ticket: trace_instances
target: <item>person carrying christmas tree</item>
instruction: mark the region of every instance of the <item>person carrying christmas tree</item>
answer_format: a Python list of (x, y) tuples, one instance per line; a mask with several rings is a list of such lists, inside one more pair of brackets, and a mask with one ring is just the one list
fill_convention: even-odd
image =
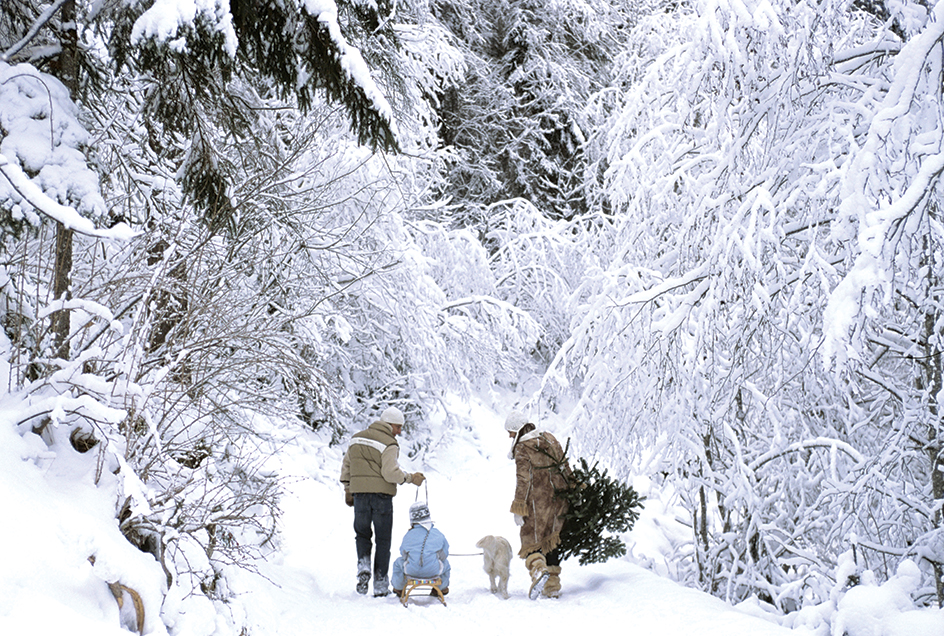
[(513, 411), (507, 416), (505, 427), (513, 441), (510, 455), (516, 463), (516, 488), (511, 510), (520, 529), (521, 548), (518, 555), (523, 558), (532, 580), (528, 595), (533, 600), (540, 596), (558, 598), (560, 594), (561, 553), (558, 548), (568, 504), (564, 498), (557, 496), (557, 492), (569, 490), (572, 474), (560, 442), (549, 432), (540, 430), (520, 411)]

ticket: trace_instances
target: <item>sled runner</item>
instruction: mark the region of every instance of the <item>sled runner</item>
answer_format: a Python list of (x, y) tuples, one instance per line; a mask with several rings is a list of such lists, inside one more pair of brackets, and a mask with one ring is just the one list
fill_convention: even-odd
[(418, 588), (429, 588), (439, 599), (443, 605), (447, 605), (440, 587), (442, 583), (441, 578), (428, 578), (430, 579), (415, 578), (406, 576), (404, 588), (401, 597), (401, 603), (406, 607), (411, 593)]

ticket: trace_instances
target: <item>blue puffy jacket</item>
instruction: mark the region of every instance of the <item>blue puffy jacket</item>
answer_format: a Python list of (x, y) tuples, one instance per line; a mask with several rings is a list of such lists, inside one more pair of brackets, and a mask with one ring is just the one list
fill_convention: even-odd
[(412, 527), (405, 535), (400, 547), (400, 551), (403, 561), (403, 569), (406, 575), (421, 578), (429, 578), (441, 575), (446, 567), (449, 550), (448, 542), (442, 532), (432, 526), (428, 528), (421, 524)]

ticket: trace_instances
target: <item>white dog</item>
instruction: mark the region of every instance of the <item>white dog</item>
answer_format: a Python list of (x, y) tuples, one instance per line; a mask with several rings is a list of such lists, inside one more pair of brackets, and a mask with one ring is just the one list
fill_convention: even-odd
[(511, 545), (504, 537), (488, 535), (477, 541), (476, 546), (483, 549), (484, 559), (484, 569), (490, 579), (490, 592), (495, 593), (500, 593), (503, 598), (509, 598), (507, 587), (511, 562), (513, 554)]

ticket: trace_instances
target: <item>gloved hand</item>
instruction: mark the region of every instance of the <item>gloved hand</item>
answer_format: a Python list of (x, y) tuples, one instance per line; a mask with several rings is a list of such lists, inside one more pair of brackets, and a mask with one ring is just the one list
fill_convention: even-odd
[(413, 473), (410, 480), (413, 485), (418, 486), (422, 484), (426, 477), (421, 473), (417, 472)]
[(353, 507), (354, 503), (353, 494), (348, 491), (345, 491), (345, 502), (347, 506), (352, 507)]
[(518, 514), (514, 514), (514, 518), (516, 525), (520, 527), (524, 525), (524, 518), (520, 515)]

